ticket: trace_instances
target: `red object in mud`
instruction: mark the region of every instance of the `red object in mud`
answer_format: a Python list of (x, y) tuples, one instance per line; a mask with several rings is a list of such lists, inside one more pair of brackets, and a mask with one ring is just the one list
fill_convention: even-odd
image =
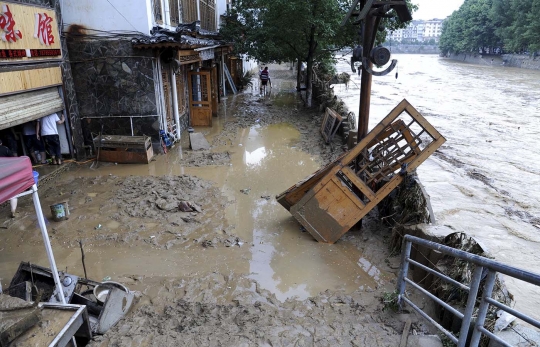
[(27, 190), (35, 183), (32, 170), (31, 162), (29, 157), (20, 157), (10, 158), (4, 157), (0, 159), (0, 204)]

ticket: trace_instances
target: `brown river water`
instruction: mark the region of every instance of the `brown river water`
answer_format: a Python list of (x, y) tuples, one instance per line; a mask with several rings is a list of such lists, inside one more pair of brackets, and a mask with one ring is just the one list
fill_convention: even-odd
[[(494, 66), (473, 65), (445, 59), (434, 55), (394, 55), (398, 62), (398, 79), (393, 72), (386, 76), (373, 78), (371, 114), (369, 128), (373, 128), (404, 97), (414, 106), (446, 137), (447, 141), (438, 154), (432, 157), (418, 169), (419, 175), (430, 196), (437, 221), (429, 228), (432, 232), (442, 234), (454, 231), (464, 232), (472, 236), (484, 246), (496, 260), (540, 274), (540, 97), (540, 71)], [(507, 278), (507, 284), (517, 300), (516, 307), (540, 319), (540, 288)], [(344, 85), (336, 85), (335, 90), (351, 110), (358, 114), (360, 76), (353, 74), (347, 90)], [(345, 62), (338, 63), (338, 72), (352, 73)]]

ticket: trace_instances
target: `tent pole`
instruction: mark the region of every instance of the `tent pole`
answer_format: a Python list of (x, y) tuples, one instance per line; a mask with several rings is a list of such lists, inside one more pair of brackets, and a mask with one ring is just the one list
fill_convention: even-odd
[(52, 273), (60, 298), (62, 304), (66, 304), (66, 302), (63, 291), (63, 288), (60, 281), (55, 261), (47, 231), (45, 222), (42, 211), (38, 194), (37, 186), (34, 184), (32, 187), (32, 195), (38, 221), (41, 231)]

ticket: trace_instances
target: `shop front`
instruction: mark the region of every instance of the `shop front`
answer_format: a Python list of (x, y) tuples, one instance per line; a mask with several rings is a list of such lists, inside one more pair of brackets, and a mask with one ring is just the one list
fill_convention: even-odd
[[(15, 154), (32, 156), (31, 150), (22, 138), (23, 128), (27, 132), (30, 127), (28, 123), (32, 122), (56, 112), (61, 119), (61, 114), (66, 112), (63, 97), (63, 86), (61, 66), (62, 58), (61, 42), (55, 10), (48, 8), (0, 1), (0, 111), (0, 138)], [(73, 155), (70, 127), (66, 123), (57, 125), (62, 154)], [(64, 119), (70, 118), (65, 114)]]

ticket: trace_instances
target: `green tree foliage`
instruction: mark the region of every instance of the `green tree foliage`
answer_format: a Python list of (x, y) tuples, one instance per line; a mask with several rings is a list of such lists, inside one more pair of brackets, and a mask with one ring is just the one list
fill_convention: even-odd
[[(259, 61), (268, 62), (303, 61), (307, 62), (307, 91), (308, 107), (311, 103), (311, 72), (314, 65), (318, 63), (324, 64), (334, 59), (334, 53), (345, 48), (353, 47), (360, 43), (360, 38), (359, 34), (360, 26), (352, 24), (352, 20), (342, 27), (341, 24), (351, 6), (352, 0), (240, 0), (234, 2), (231, 10), (227, 13), (225, 23), (220, 31), (225, 38), (234, 42), (236, 54), (245, 54)], [(386, 25), (396, 27), (401, 24), (393, 20), (385, 20)]]
[(452, 14), (443, 25), (443, 29), (439, 45), (443, 53), (462, 53), (477, 52), (483, 47), (499, 47), (509, 52), (535, 51), (540, 49), (540, 0), (465, 0), (460, 9)]

